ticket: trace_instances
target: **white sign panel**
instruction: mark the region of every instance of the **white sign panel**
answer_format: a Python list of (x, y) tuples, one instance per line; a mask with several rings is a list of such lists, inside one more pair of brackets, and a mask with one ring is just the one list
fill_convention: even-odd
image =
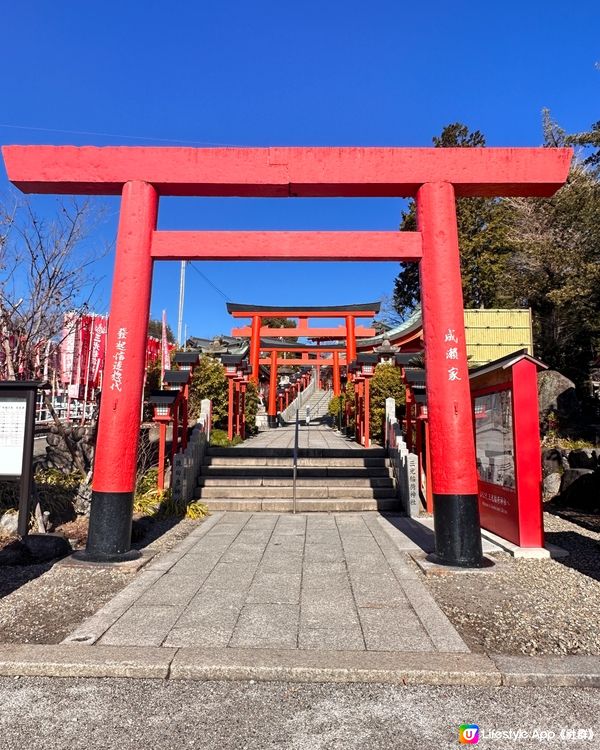
[(22, 472), (27, 405), (26, 399), (20, 399), (12, 398), (0, 398), (0, 475), (9, 476), (20, 476)]

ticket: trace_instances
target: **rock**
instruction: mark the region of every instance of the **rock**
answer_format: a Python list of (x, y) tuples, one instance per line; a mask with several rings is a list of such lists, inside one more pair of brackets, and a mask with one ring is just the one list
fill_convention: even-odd
[(33, 561), (27, 549), (21, 541), (15, 540), (0, 550), (0, 566), (8, 566), (27, 565), (32, 563)]
[(46, 438), (47, 445), (51, 447), (57, 447), (63, 444), (63, 441), (61, 436), (57, 434), (49, 433)]
[[(542, 464), (545, 476), (556, 472), (563, 467), (563, 456), (561, 450), (556, 448), (543, 451), (542, 460)], [(564, 468), (569, 468), (568, 465)]]
[(547, 475), (543, 482), (543, 496), (544, 500), (550, 500), (559, 494), (561, 485), (561, 474), (554, 472)]
[(558, 418), (559, 424), (563, 428), (578, 423), (581, 415), (580, 405), (577, 397), (574, 383), (557, 371), (548, 370), (538, 373), (538, 392), (540, 421), (546, 420), (550, 412), (554, 412)]
[(585, 475), (593, 473), (590, 469), (577, 469), (569, 469), (563, 472), (560, 488), (560, 493), (563, 494), (569, 487), (572, 484)]
[(573, 469), (595, 469), (598, 465), (597, 455), (595, 450), (588, 450), (580, 449), (578, 450), (574, 450), (569, 453), (568, 458), (569, 467)]
[(30, 534), (22, 538), (22, 542), (31, 556), (37, 562), (48, 561), (71, 554), (72, 550), (71, 546), (65, 537), (58, 534), (50, 533), (46, 534)]
[(91, 506), (92, 486), (85, 482), (80, 482), (74, 502), (74, 509), (77, 514), (89, 515)]
[(3, 533), (7, 535), (12, 534), (16, 534), (18, 527), (18, 514), (15, 510), (10, 510), (5, 512), (0, 519), (0, 529)]
[(571, 469), (563, 474), (563, 480), (561, 484), (561, 493), (557, 499), (561, 505), (572, 508), (576, 508), (588, 513), (600, 513), (600, 469), (593, 471), (582, 469)]

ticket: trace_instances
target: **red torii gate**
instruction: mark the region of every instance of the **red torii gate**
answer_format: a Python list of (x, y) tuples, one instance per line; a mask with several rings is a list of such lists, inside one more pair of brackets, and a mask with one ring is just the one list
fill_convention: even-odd
[[(465, 343), (455, 197), (551, 196), (566, 180), (572, 155), (572, 149), (522, 148), (226, 148), (6, 146), (3, 152), (9, 180), (26, 193), (122, 195), (107, 345), (108, 370), (100, 409), (87, 554), (89, 560), (119, 560), (139, 554), (129, 550), (146, 337), (154, 260), (204, 259), (241, 260), (419, 261), (427, 367), (428, 412), (430, 422), (436, 553), (441, 563), (478, 566), (482, 558), (478, 508), (478, 488)], [(418, 232), (186, 232), (157, 230), (158, 199), (165, 196), (303, 197), (415, 197), (417, 205)]]
[[(319, 346), (312, 344), (291, 343), (283, 341), (279, 342), (259, 340), (259, 352), (269, 353), (269, 359), (259, 359), (259, 365), (266, 365), (270, 366), (269, 389), (269, 395), (267, 413), (269, 426), (277, 427), (277, 402), (276, 397), (278, 378), (278, 367), (287, 365), (314, 366), (317, 371), (317, 385), (319, 385), (319, 369), (321, 365), (332, 366), (332, 373), (334, 384), (334, 394), (337, 386), (337, 396), (341, 392), (340, 381), (340, 367), (342, 363), (339, 356), (346, 351), (344, 345), (329, 345)], [(300, 354), (302, 358), (279, 358), (279, 354), (296, 353)], [(331, 358), (325, 359), (319, 355), (332, 354)], [(316, 359), (310, 359), (309, 354), (317, 354)], [(345, 353), (346, 358), (343, 365), (349, 361)]]
[[(257, 384), (259, 379), (260, 339), (264, 335), (284, 336), (288, 338), (309, 337), (315, 339), (330, 339), (339, 333), (341, 338), (346, 338), (346, 350), (348, 362), (356, 357), (356, 341), (358, 335), (372, 335), (376, 332), (372, 329), (363, 329), (357, 330), (356, 321), (361, 318), (372, 318), (380, 311), (380, 302), (340, 306), (327, 306), (323, 307), (313, 306), (292, 307), (276, 306), (257, 306), (227, 302), (227, 311), (235, 318), (252, 318), (251, 328), (233, 329), (232, 335), (250, 335), (250, 355), (251, 377)], [(308, 318), (336, 318), (343, 317), (345, 324), (343, 329), (325, 328), (315, 329), (308, 326)], [(262, 319), (272, 317), (298, 319), (300, 324), (294, 328), (275, 329), (262, 326)]]

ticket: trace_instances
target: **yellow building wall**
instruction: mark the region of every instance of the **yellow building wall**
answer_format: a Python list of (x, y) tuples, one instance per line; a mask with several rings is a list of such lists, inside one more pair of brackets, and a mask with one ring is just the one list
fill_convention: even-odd
[(516, 351), (526, 349), (528, 354), (533, 355), (533, 345), (531, 309), (469, 309), (464, 311), (467, 351), (470, 366), (485, 364)]

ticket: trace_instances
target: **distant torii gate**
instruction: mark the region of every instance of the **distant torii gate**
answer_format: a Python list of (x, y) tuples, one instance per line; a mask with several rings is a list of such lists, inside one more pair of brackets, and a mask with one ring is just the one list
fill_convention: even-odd
[[(259, 364), (270, 366), (269, 395), (267, 411), (269, 427), (277, 427), (277, 404), (276, 395), (278, 379), (278, 366), (295, 365), (314, 366), (317, 371), (317, 384), (319, 384), (319, 369), (321, 365), (332, 366), (332, 376), (337, 388), (337, 396), (341, 392), (340, 383), (340, 367), (348, 362), (346, 348), (342, 345), (323, 345), (292, 343), (283, 341), (279, 342), (260, 340), (259, 352), (269, 353), (269, 359), (259, 360)], [(278, 356), (290, 353), (300, 354), (301, 358), (288, 359)], [(309, 354), (317, 354), (317, 359), (309, 359)], [(325, 354), (332, 354), (331, 358), (327, 359), (321, 357)], [(344, 355), (345, 359), (339, 356)]]
[[(380, 302), (339, 306), (304, 306), (300, 307), (270, 306), (257, 306), (227, 302), (227, 311), (235, 318), (252, 318), (251, 326), (232, 330), (232, 336), (250, 336), (250, 355), (251, 377), (257, 384), (259, 379), (260, 339), (266, 336), (284, 336), (288, 338), (296, 338), (305, 337), (317, 340), (324, 339), (346, 339), (346, 358), (348, 362), (356, 358), (356, 341), (358, 336), (374, 336), (375, 330), (371, 328), (358, 327), (356, 323), (357, 319), (374, 317), (380, 311)], [(343, 318), (345, 322), (343, 328), (312, 328), (307, 325), (310, 318)], [(294, 328), (269, 328), (262, 325), (262, 319), (271, 317), (298, 319), (300, 323)], [(338, 389), (335, 395), (339, 395), (339, 363), (333, 363), (337, 365), (337, 374)]]
[[(411, 261), (420, 263), (432, 469), (436, 553), (440, 562), (464, 566), (479, 565), (482, 558), (478, 505), (478, 487), (465, 342), (455, 197), (550, 196), (565, 183), (572, 156), (572, 149), (533, 148), (242, 148), (7, 146), (2, 148), (9, 180), (26, 193), (122, 195), (107, 345), (107, 367), (100, 409), (87, 554), (89, 560), (119, 560), (139, 554), (131, 551), (131, 526), (147, 329), (154, 260), (208, 259), (213, 260)], [(306, 197), (412, 197), (416, 198), (418, 232), (255, 232), (157, 231), (158, 196)]]

